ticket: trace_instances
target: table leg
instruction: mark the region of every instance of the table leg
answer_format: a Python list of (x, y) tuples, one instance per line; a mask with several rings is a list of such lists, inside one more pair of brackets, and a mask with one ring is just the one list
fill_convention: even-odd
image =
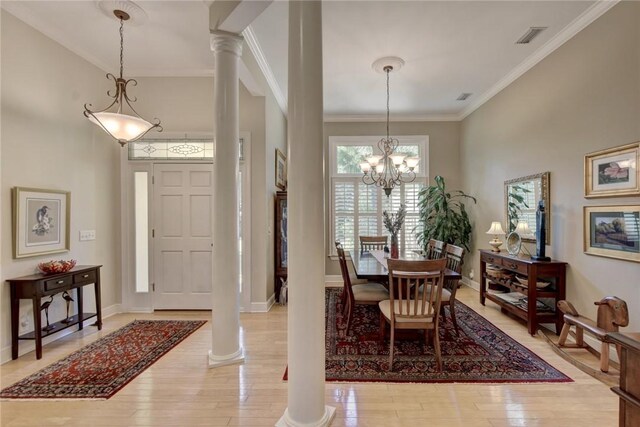
[(101, 304), (101, 300), (100, 277), (100, 271), (98, 268), (96, 271), (96, 280), (94, 285), (95, 293), (96, 311), (97, 317), (96, 326), (98, 327), (98, 331), (102, 329), (102, 323)]
[(36, 359), (42, 359), (42, 334), (41, 315), (40, 311), (41, 301), (40, 297), (37, 296), (32, 299), (33, 304), (34, 326), (34, 334), (36, 350)]
[(11, 323), (12, 345), (12, 359), (14, 360), (18, 358), (18, 349), (19, 317), (19, 299), (17, 298), (15, 286), (12, 284), (10, 289), (11, 309)]
[(82, 330), (83, 328), (83, 293), (82, 286), (80, 286), (76, 288), (76, 295), (78, 303), (78, 330)]

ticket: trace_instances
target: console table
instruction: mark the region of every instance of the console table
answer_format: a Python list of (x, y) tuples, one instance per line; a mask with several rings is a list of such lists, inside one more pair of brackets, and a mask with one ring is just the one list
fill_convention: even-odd
[[(84, 321), (93, 317), (97, 317), (96, 325), (100, 331), (102, 326), (100, 287), (100, 265), (92, 265), (88, 266), (77, 266), (68, 272), (48, 275), (36, 274), (7, 280), (10, 286), (12, 347), (12, 359), (18, 359), (18, 346), (19, 340), (35, 340), (36, 350), (36, 359), (42, 359), (42, 338), (78, 324), (78, 330), (82, 330)], [(41, 321), (41, 298), (76, 289), (76, 299), (78, 310), (77, 315), (72, 316), (69, 323), (57, 322), (52, 324), (53, 329), (49, 331), (43, 331)], [(33, 307), (33, 315), (34, 331), (19, 336), (19, 311), (20, 299), (31, 299)], [(83, 313), (83, 286), (94, 284), (96, 307), (96, 313)]]
[(619, 406), (619, 427), (634, 427), (640, 425), (640, 333), (607, 333), (605, 341), (616, 345), (621, 348), (620, 357), (620, 386), (612, 388), (612, 391), (618, 395), (620, 399)]
[[(556, 334), (559, 334), (563, 324), (563, 313), (555, 307), (556, 302), (566, 298), (566, 263), (558, 261), (537, 261), (527, 257), (512, 256), (505, 252), (493, 252), (489, 250), (480, 250), (480, 301), (483, 306), (486, 298), (501, 306), (501, 311), (512, 314), (526, 321), (528, 328), (528, 332), (534, 336), (540, 323), (556, 323)], [(487, 291), (487, 287), (496, 290), (507, 290), (524, 294), (527, 298), (526, 306), (523, 307), (508, 303), (496, 295)], [(487, 264), (496, 266), (504, 270), (527, 277), (527, 284), (523, 285), (519, 281), (493, 277), (487, 274)], [(555, 301), (551, 311), (541, 311), (537, 309), (537, 298), (553, 298)], [(536, 283), (541, 280), (548, 281), (552, 284), (543, 289), (537, 289)]]

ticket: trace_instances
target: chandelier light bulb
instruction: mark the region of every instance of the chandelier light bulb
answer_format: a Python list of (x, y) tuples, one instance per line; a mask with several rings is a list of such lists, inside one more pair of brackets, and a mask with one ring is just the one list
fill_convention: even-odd
[(375, 168), (375, 169), (378, 174), (382, 174), (380, 173), (384, 172), (385, 167), (384, 164), (378, 164)]
[(367, 158), (367, 162), (369, 163), (371, 167), (373, 167), (377, 166), (379, 162), (382, 158), (383, 156), (378, 155), (374, 155)]
[(420, 158), (418, 157), (409, 157), (405, 159), (406, 166), (411, 170), (415, 169), (415, 168), (418, 164), (420, 160)]
[(360, 167), (363, 173), (367, 174), (371, 169), (372, 168), (370, 163), (365, 161), (365, 162), (360, 163)]
[(395, 154), (390, 156), (389, 156), (395, 166), (398, 166), (402, 164), (406, 156), (402, 154)]

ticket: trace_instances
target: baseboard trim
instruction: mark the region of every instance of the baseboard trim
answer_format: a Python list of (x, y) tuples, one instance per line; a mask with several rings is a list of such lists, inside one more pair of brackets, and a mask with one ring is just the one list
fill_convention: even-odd
[[(76, 328), (72, 327), (61, 331), (55, 334), (46, 337), (42, 339), (43, 348), (43, 352), (46, 351), (46, 345), (73, 333), (77, 332)], [(116, 304), (103, 308), (102, 315), (103, 320), (107, 318), (122, 312), (122, 308), (121, 304)], [(19, 345), (19, 351), (18, 355), (19, 357), (30, 352), (35, 351), (35, 341), (21, 341)], [(6, 363), (12, 360), (11, 355), (11, 345), (8, 345), (0, 350), (0, 364)], [(83, 327), (90, 327), (96, 320), (94, 317), (83, 321)]]
[(477, 282), (465, 276), (463, 276), (461, 280), (461, 283), (473, 289), (478, 292), (480, 291), (480, 284)]
[(271, 297), (265, 302), (252, 302), (251, 305), (251, 313), (264, 313), (269, 312), (272, 307), (275, 303), (275, 293), (271, 295)]
[(338, 283), (338, 282), (342, 284), (343, 282), (342, 276), (340, 275), (325, 275), (325, 283)]

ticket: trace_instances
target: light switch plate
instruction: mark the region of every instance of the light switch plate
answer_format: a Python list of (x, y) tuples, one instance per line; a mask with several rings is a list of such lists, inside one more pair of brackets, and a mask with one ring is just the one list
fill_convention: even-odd
[(96, 238), (96, 234), (95, 230), (81, 230), (79, 233), (79, 240), (82, 241), (86, 241), (95, 240)]

